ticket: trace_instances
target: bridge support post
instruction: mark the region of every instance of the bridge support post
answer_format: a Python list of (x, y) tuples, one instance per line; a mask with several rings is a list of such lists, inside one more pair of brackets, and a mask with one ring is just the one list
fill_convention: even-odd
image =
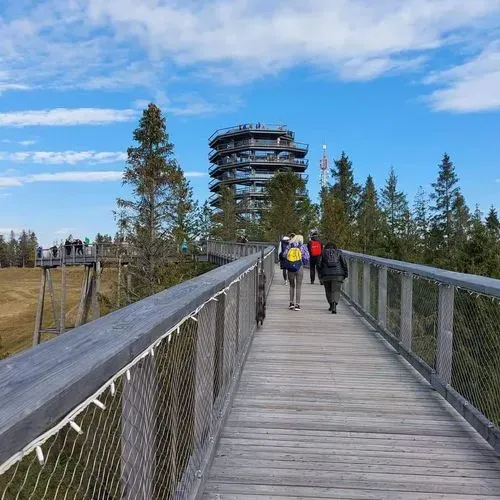
[(371, 299), (370, 295), (371, 275), (370, 277), (371, 272), (371, 268), (370, 264), (365, 262), (363, 265), (363, 308), (367, 314), (371, 314), (370, 311), (370, 299)]
[(387, 267), (380, 267), (378, 270), (378, 321), (379, 325), (383, 328), (387, 328)]
[(43, 319), (44, 302), (45, 298), (46, 282), (46, 268), (41, 268), (41, 278), (37, 309), (36, 316), (34, 333), (33, 338), (33, 346), (37, 346), (40, 342), (40, 338)]
[(351, 290), (351, 298), (355, 303), (359, 304), (359, 281), (358, 274), (359, 266), (357, 260), (353, 259), (351, 262), (351, 274), (350, 272), (351, 280), (350, 288)]
[(400, 310), (401, 318), (400, 326), (401, 332), (401, 341), (404, 347), (409, 351), (411, 351), (412, 343), (412, 313), (413, 309), (412, 305), (413, 299), (413, 275), (403, 274), (401, 276), (401, 312)]
[(454, 295), (455, 287), (439, 284), (438, 302), (437, 343), (436, 370), (439, 378), (446, 384), (451, 383), (452, 367), (453, 345), (453, 328), (454, 306)]

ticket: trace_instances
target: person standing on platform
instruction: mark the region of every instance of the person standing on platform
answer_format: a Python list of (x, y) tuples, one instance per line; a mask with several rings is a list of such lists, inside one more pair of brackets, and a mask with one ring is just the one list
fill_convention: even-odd
[(322, 253), (323, 247), (321, 240), (319, 239), (317, 231), (313, 230), (311, 234), (311, 238), (308, 244), (308, 249), (310, 256), (310, 278), (311, 284), (314, 284), (316, 275), (316, 268)]
[(317, 265), (318, 275), (324, 286), (327, 300), (329, 304), (329, 310), (333, 314), (337, 314), (337, 304), (339, 304), (341, 287), (343, 282), (348, 276), (348, 267), (342, 252), (338, 249), (334, 243), (329, 242), (325, 246)]
[(302, 235), (297, 235), (291, 239), (290, 244), (284, 255), (288, 272), (288, 277), (290, 285), (290, 298), (289, 309), (298, 311), (302, 308), (300, 306), (301, 294), (301, 289), (303, 278), (303, 266), (309, 263), (310, 256), (306, 245), (304, 244)]

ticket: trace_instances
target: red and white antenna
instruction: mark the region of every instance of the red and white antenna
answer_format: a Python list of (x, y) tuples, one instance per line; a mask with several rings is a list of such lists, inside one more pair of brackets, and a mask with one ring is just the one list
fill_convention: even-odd
[(321, 181), (321, 188), (323, 189), (327, 187), (328, 179), (328, 167), (327, 146), (323, 144), (323, 155), (321, 161), (320, 159)]

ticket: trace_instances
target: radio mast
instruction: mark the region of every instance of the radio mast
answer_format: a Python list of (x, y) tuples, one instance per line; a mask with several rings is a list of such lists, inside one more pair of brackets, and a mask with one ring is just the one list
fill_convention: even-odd
[(321, 186), (322, 190), (326, 188), (327, 187), (328, 177), (328, 167), (327, 146), (323, 144), (323, 155), (321, 160), (320, 161), (321, 180), (320, 178)]

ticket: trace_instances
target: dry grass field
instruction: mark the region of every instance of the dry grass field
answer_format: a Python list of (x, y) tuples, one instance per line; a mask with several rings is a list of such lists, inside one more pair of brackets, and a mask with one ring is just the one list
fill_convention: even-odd
[[(0, 358), (16, 353), (31, 346), (36, 314), (36, 310), (41, 276), (41, 270), (32, 268), (2, 268), (0, 272)], [(77, 267), (69, 267), (65, 270), (67, 274), (66, 309), (66, 322), (67, 328), (73, 326), (75, 321), (83, 275), (83, 268)], [(116, 292), (117, 268), (105, 267), (102, 274), (101, 283), (101, 293), (111, 298)], [(57, 311), (59, 311), (61, 273), (58, 268), (53, 271), (54, 288)], [(50, 301), (46, 299), (44, 317), (44, 326), (54, 326), (54, 321)], [(56, 337), (51, 334), (44, 334), (43, 341)], [(101, 314), (107, 313), (104, 307), (101, 307)]]

